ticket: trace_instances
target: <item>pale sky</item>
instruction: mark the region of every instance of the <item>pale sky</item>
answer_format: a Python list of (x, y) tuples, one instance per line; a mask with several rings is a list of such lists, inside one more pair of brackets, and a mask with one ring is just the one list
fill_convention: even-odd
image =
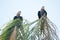
[(60, 7), (59, 9), (60, 5), (60, 0), (0, 0), (0, 27), (4, 24), (13, 19), (13, 18), (16, 14), (18, 10), (21, 10), (22, 11), (21, 15), (22, 15), (24, 19), (26, 19), (31, 22), (37, 19), (38, 19), (37, 14), (38, 11), (40, 10), (41, 6), (45, 6), (45, 8), (48, 14), (48, 18), (55, 24), (56, 24), (56, 25), (58, 29), (58, 31), (57, 31), (60, 39), (60, 17), (59, 19), (60, 15), (59, 12), (60, 14)]

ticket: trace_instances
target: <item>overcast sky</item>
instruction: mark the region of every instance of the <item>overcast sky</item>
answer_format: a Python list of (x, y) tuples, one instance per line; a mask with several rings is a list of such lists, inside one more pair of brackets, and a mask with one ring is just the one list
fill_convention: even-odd
[[(58, 30), (58, 34), (60, 34), (60, 17), (59, 19), (60, 15), (60, 0), (0, 0), (0, 27), (4, 24), (13, 19), (13, 18), (16, 14), (18, 10), (21, 10), (22, 11), (21, 15), (22, 15), (24, 19), (26, 19), (31, 22), (37, 19), (38, 19), (37, 14), (38, 11), (40, 10), (41, 6), (45, 6), (45, 8), (48, 14), (48, 18), (54, 23), (57, 25)], [(60, 35), (59, 36), (60, 38)]]

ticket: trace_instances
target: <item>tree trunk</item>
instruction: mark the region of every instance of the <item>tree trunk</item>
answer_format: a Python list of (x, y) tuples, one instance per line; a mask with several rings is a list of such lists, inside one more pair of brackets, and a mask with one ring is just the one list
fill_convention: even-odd
[(16, 40), (16, 27), (15, 27), (10, 37), (10, 40)]

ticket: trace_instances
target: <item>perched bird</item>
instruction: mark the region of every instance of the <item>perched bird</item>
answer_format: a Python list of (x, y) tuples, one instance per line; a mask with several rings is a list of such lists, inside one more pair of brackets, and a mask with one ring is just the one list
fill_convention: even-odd
[(16, 17), (15, 15), (13, 19), (15, 19), (13, 20), (18, 19), (23, 20), (22, 16), (19, 15), (21, 15), (21, 11), (18, 11), (16, 15)]
[(43, 15), (46, 16), (47, 16), (47, 13), (43, 5), (41, 9), (41, 10), (38, 11), (38, 18), (40, 19)]

